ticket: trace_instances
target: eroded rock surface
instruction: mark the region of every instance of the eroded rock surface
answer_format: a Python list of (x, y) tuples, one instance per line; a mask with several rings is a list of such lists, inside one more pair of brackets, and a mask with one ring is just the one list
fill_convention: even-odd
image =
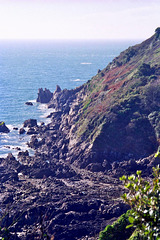
[(40, 88), (38, 93), (37, 102), (44, 103), (48, 103), (51, 99), (53, 94), (50, 92), (51, 91), (45, 88), (44, 90), (41, 88)]

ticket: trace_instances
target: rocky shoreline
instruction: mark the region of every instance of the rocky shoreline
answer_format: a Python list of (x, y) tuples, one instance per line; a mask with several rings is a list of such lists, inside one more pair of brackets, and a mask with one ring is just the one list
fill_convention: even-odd
[(85, 90), (81, 88), (74, 90), (61, 90), (58, 86), (54, 93), (52, 99), (48, 104), (49, 108), (53, 107), (53, 112), (47, 117), (51, 118), (51, 122), (46, 125), (43, 123), (38, 125), (36, 119), (29, 119), (24, 122), (23, 129), (25, 135), (25, 127), (29, 128), (26, 134), (31, 134), (31, 139), (28, 143), (28, 147), (35, 149), (35, 154), (31, 157), (27, 151), (23, 152), (19, 152), (17, 159), (10, 153), (7, 158), (0, 158), (1, 179), (0, 194), (1, 203), (0, 207), (2, 217), (7, 211), (7, 215), (3, 219), (1, 225), (8, 227), (11, 235), (10, 239), (14, 239), (15, 235), (20, 239), (41, 239), (41, 234), (46, 234), (51, 240), (54, 235), (54, 240), (94, 239), (105, 226), (113, 221), (129, 208), (122, 201), (120, 197), (124, 191), (123, 187), (118, 179), (123, 173), (131, 173), (138, 169), (147, 169), (147, 173), (156, 163), (154, 157), (152, 160), (147, 158), (137, 162), (132, 160), (119, 162), (103, 160), (103, 163), (94, 162), (94, 157), (87, 143), (77, 143), (74, 138), (74, 128), (76, 128), (77, 114), (80, 109), (78, 105), (85, 93)]
[[(103, 229), (108, 221), (110, 224), (114, 219), (127, 210), (127, 206), (125, 206), (119, 198), (123, 191), (119, 184), (118, 179), (106, 176), (101, 172), (97, 174), (86, 169), (77, 168), (77, 164), (72, 164), (73, 159), (71, 158), (73, 150), (70, 146), (69, 136), (71, 127), (69, 118), (68, 121), (66, 115), (70, 110), (74, 116), (77, 112), (75, 103), (71, 107), (71, 100), (67, 101), (66, 97), (78, 101), (74, 95), (66, 90), (64, 91), (57, 91), (53, 94), (55, 105), (51, 102), (48, 107), (54, 107), (53, 111), (50, 115), (51, 123), (46, 125), (43, 123), (39, 126), (34, 118), (25, 121), (22, 129), (18, 130), (20, 134), (31, 134), (31, 141), (27, 145), (35, 150), (35, 155), (31, 157), (27, 151), (23, 152), (19, 152), (17, 159), (10, 153), (7, 158), (0, 158), (1, 179), (0, 192), (0, 196), (1, 202), (0, 206), (2, 219), (1, 226), (9, 228), (10, 239), (27, 239), (40, 239), (43, 233), (51, 239), (54, 235), (54, 239), (66, 239), (70, 240), (75, 239), (87, 239), (98, 236), (99, 231)], [(63, 102), (67, 103), (63, 109)], [(76, 120), (72, 119), (72, 124)], [(59, 103), (58, 99), (62, 100)], [(71, 149), (71, 154), (68, 150)]]

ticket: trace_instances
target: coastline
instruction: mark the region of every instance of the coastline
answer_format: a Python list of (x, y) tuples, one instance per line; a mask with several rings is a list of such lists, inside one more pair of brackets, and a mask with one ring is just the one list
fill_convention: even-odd
[[(22, 127), (23, 129), (23, 122), (20, 124), (16, 124), (12, 125), (10, 124), (6, 124), (10, 131), (9, 133), (0, 133), (0, 158), (7, 157), (8, 154), (11, 153), (16, 157), (17, 157), (19, 151), (24, 151), (28, 150), (31, 157), (32, 155), (33, 157), (34, 152), (27, 144), (27, 142), (29, 142), (31, 138), (31, 135), (23, 134), (19, 134), (19, 131)], [(28, 106), (28, 109), (34, 107), (34, 108), (37, 112), (37, 124), (39, 125), (43, 122), (46, 124), (50, 123), (50, 119), (46, 117), (54, 110), (48, 108), (47, 104), (40, 104), (35, 101), (37, 100), (30, 100), (27, 102), (32, 102), (33, 104), (33, 106)], [(28, 130), (26, 127), (26, 131)]]

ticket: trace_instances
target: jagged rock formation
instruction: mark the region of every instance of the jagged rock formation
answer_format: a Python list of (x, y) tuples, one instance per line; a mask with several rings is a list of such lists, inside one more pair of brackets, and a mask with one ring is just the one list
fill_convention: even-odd
[(0, 122), (0, 132), (5, 133), (9, 133), (10, 131), (7, 126), (6, 126), (4, 122)]
[(51, 99), (53, 94), (50, 92), (51, 91), (45, 88), (44, 90), (41, 88), (40, 88), (38, 93), (37, 102), (44, 103), (48, 103)]
[[(48, 107), (54, 110), (48, 117), (52, 120), (48, 125), (27, 122), (24, 127), (29, 126), (28, 134), (33, 135), (27, 145), (35, 150), (34, 156), (30, 156), (28, 152), (19, 152), (17, 162), (11, 155), (6, 159), (0, 159), (0, 167), (5, 175), (9, 170), (12, 179), (4, 178), (0, 193), (0, 199), (4, 200), (0, 206), (4, 212), (6, 205), (6, 201), (10, 201), (11, 213), (4, 223), (11, 224), (16, 217), (17, 221), (11, 229), (11, 233), (18, 232), (19, 239), (36, 239), (44, 232), (56, 240), (83, 240), (95, 235), (109, 223), (126, 211), (128, 207), (119, 199), (124, 190), (117, 178), (124, 174), (131, 174), (140, 168), (148, 177), (151, 173), (151, 169), (160, 161), (152, 156), (157, 149), (160, 137), (160, 117), (159, 113), (160, 107), (159, 101), (160, 91), (160, 46), (159, 29), (151, 38), (138, 45), (130, 47), (113, 60), (106, 68), (100, 71), (89, 81), (76, 89), (70, 90), (57, 88), (53, 94), (46, 90), (39, 90), (39, 102), (48, 102)], [(19, 205), (22, 205), (21, 211)]]

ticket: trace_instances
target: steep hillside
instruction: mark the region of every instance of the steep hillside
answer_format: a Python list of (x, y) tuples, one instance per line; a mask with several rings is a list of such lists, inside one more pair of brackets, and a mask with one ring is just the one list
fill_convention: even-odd
[(160, 40), (159, 27), (153, 36), (142, 43), (132, 47), (130, 47), (113, 60), (106, 68), (101, 71), (89, 81), (79, 88), (70, 91), (66, 90), (60, 91), (55, 91), (48, 107), (53, 107), (56, 112), (58, 111), (61, 122), (61, 129), (65, 132), (68, 139), (68, 146), (67, 144), (68, 153), (67, 157), (68, 161), (73, 162), (78, 166), (92, 168), (91, 163), (99, 163), (104, 166), (106, 161), (114, 161), (129, 160), (130, 158), (137, 159), (147, 157), (156, 151), (158, 146), (160, 130), (159, 126), (160, 90), (159, 81), (160, 83)]

